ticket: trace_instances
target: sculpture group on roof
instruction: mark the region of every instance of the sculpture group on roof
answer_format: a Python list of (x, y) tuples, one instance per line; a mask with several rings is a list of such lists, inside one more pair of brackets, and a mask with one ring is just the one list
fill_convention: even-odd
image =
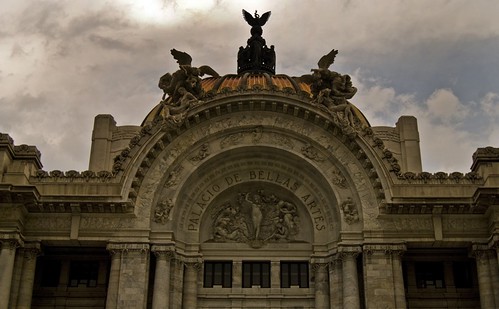
[(303, 75), (299, 78), (310, 85), (312, 96), (312, 103), (318, 104), (320, 107), (324, 107), (335, 117), (341, 125), (355, 127), (355, 119), (352, 110), (352, 106), (347, 100), (352, 98), (357, 93), (357, 88), (353, 87), (350, 76), (340, 74), (329, 69), (339, 51), (334, 49), (322, 57), (318, 62), (318, 69), (312, 69), (312, 74)]
[[(309, 85), (312, 96), (311, 103), (325, 110), (331, 114), (335, 123), (342, 129), (351, 130), (358, 128), (359, 119), (355, 115), (354, 107), (347, 101), (356, 94), (357, 90), (353, 85), (349, 75), (343, 75), (329, 69), (339, 51), (334, 49), (319, 59), (317, 69), (313, 69), (311, 74), (303, 75), (297, 79)], [(210, 67), (205, 65), (198, 67), (191, 66), (192, 57), (184, 52), (172, 48), (171, 53), (179, 65), (179, 69), (172, 74), (167, 73), (160, 78), (158, 86), (163, 90), (162, 107), (161, 115), (168, 125), (179, 127), (184, 121), (188, 110), (201, 102), (205, 95), (201, 85), (201, 76), (208, 75), (219, 78), (219, 74)], [(246, 48), (240, 47), (238, 54), (238, 74), (249, 73), (262, 73), (275, 74), (275, 55), (274, 46), (267, 47), (265, 39), (261, 36), (263, 32), (262, 28), (266, 23), (271, 15), (270, 11), (260, 15), (255, 11), (254, 16), (242, 9), (244, 18), (251, 27), (251, 36), (248, 40)]]
[(172, 74), (167, 73), (160, 78), (158, 86), (164, 93), (162, 99), (163, 108), (162, 113), (163, 118), (169, 123), (175, 126), (181, 125), (189, 108), (199, 103), (204, 94), (201, 84), (201, 76), (208, 75), (215, 77), (219, 77), (218, 73), (210, 67), (206, 65), (200, 66), (199, 68), (191, 66), (192, 57), (187, 53), (172, 49), (171, 53), (179, 65), (179, 69)]
[(271, 14), (270, 10), (260, 16), (256, 10), (254, 16), (243, 9), (243, 17), (252, 28), (250, 29), (251, 36), (247, 41), (247, 46), (243, 48), (242, 46), (239, 48), (237, 61), (238, 69), (238, 74), (249, 72), (266, 73), (275, 74), (275, 65), (276, 59), (274, 46), (267, 47), (265, 39), (262, 36), (263, 30), (262, 28), (268, 20)]

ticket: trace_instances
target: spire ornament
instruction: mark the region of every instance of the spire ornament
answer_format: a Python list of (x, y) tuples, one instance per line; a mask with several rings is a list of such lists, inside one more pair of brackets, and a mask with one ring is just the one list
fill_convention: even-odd
[(238, 74), (249, 72), (254, 73), (266, 73), (275, 74), (275, 53), (274, 46), (267, 47), (265, 40), (262, 36), (263, 31), (262, 27), (266, 24), (271, 14), (271, 11), (265, 13), (260, 16), (256, 10), (253, 17), (250, 13), (243, 9), (243, 16), (247, 23), (252, 27), (250, 31), (251, 35), (247, 42), (247, 47), (239, 47), (238, 58)]

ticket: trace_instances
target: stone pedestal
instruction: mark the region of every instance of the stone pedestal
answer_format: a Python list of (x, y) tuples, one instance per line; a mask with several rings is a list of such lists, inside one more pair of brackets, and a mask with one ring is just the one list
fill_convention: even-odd
[(7, 309), (9, 301), (10, 296), (12, 279), (13, 275), (13, 268), (15, 259), (16, 249), (18, 246), (18, 242), (15, 240), (6, 239), (8, 240), (0, 240), (1, 249), (0, 254), (0, 300), (5, 300), (0, 302), (0, 309)]
[(154, 283), (153, 292), (153, 300), (152, 309), (162, 309), (169, 308), (170, 300), (170, 283), (171, 261), (174, 256), (174, 252), (172, 248), (165, 246), (158, 246), (154, 245), (151, 250), (155, 253), (156, 259), (156, 266)]
[(359, 289), (358, 280), (357, 263), (356, 259), (360, 252), (360, 247), (340, 247), (340, 257), (342, 261), (342, 266), (343, 270), (342, 274), (343, 292), (343, 309), (356, 309), (360, 308), (360, 304)]
[[(141, 309), (146, 306), (149, 263), (149, 244), (128, 244), (109, 244), (107, 248), (112, 252), (119, 252), (120, 258), (113, 256), (111, 268), (110, 283), (108, 289), (108, 296), (106, 308), (128, 308)], [(116, 293), (117, 290), (117, 294), (109, 295), (112, 293)]]

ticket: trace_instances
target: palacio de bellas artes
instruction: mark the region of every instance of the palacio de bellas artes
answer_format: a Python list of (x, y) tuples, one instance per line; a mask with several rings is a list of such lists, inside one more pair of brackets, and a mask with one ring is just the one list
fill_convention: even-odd
[(417, 118), (401, 115), (393, 126), (372, 126), (355, 104), (356, 88), (349, 75), (335, 71), (334, 61), (341, 58), (341, 52), (328, 46), (317, 58), (317, 66), (297, 77), (276, 73), (277, 47), (265, 41), (262, 30), (272, 14), (242, 11), (251, 35), (231, 60), (238, 72), (221, 76), (212, 66), (196, 63), (193, 51), (171, 49), (169, 72), (158, 78), (158, 104), (151, 110), (144, 110), (143, 123), (119, 126), (112, 115), (102, 114), (95, 116), (88, 171), (44, 170), (37, 145), (16, 144), (6, 131), (0, 134), (0, 308), (122, 308), (185, 309), (232, 308), (347, 309), (370, 308), (499, 308), (499, 148), (485, 145), (470, 154), (470, 172), (424, 172), (422, 165)]

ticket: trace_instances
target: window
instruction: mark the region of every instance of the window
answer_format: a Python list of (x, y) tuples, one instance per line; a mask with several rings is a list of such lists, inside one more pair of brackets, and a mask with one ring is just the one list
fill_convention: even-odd
[(454, 283), (456, 288), (472, 288), (473, 286), (473, 266), (471, 262), (467, 261), (462, 261), (458, 262), (452, 262), (453, 268)]
[(301, 288), (309, 288), (309, 283), (308, 276), (309, 278), (308, 262), (281, 262), (281, 288), (288, 288), (292, 286), (298, 286)]
[(224, 288), (228, 288), (232, 287), (232, 262), (228, 261), (216, 261), (212, 262), (204, 262), (204, 284), (203, 286), (207, 288), (211, 288), (216, 285), (220, 286), (220, 285)]
[(255, 286), (259, 286), (263, 288), (270, 288), (270, 262), (243, 262), (243, 288), (247, 288)]
[(443, 288), (445, 287), (443, 266), (443, 262), (416, 262), (415, 267), (416, 283), (418, 288)]
[(61, 262), (58, 260), (41, 260), (40, 262), (41, 276), (41, 280), (40, 285), (43, 287), (57, 287), (59, 284), (59, 280), (61, 269)]
[(97, 282), (99, 267), (99, 262), (95, 261), (71, 261), (70, 268), (69, 286), (72, 287), (86, 286), (87, 287), (97, 287)]

